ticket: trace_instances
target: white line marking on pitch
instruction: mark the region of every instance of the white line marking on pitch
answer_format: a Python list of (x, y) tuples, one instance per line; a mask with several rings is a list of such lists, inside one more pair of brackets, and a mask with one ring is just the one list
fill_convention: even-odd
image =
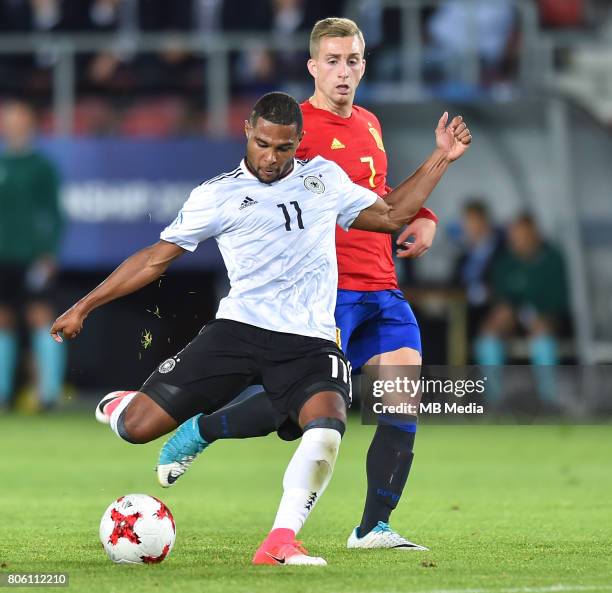
[(426, 590), (411, 593), (563, 593), (592, 591), (612, 591), (612, 584), (606, 585), (592, 585), (587, 586), (575, 585), (567, 585), (559, 584), (542, 587), (522, 587), (494, 589), (476, 588), (456, 589), (434, 590)]

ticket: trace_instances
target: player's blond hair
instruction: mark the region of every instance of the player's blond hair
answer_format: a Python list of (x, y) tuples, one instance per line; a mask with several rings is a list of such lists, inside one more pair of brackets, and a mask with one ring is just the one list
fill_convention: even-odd
[(328, 17), (317, 22), (314, 26), (311, 32), (309, 45), (310, 57), (315, 60), (318, 55), (321, 39), (328, 37), (349, 37), (358, 36), (365, 51), (365, 41), (362, 32), (354, 21), (348, 18)]

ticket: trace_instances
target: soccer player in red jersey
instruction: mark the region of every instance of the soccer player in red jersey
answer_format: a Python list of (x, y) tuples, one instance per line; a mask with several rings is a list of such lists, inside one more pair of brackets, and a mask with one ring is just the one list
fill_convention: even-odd
[[(375, 114), (353, 103), (356, 90), (365, 70), (363, 35), (355, 23), (347, 19), (328, 18), (317, 23), (311, 32), (308, 69), (315, 82), (315, 94), (301, 105), (305, 124), (305, 134), (297, 153), (301, 159), (320, 155), (339, 164), (355, 183), (371, 189), (382, 197), (390, 191), (387, 182), (387, 161), (380, 124)], [(336, 227), (336, 247), (339, 273), (338, 294), (335, 315), (341, 345), (355, 371), (368, 364), (371, 368), (383, 366), (421, 366), (421, 345), (419, 328), (413, 312), (399, 289), (393, 260), (391, 237), (365, 231), (351, 230), (347, 233)], [(417, 420), (379, 417), (376, 431), (367, 455), (366, 468), (368, 487), (361, 523), (352, 532), (347, 542), (348, 548), (391, 548), (405, 550), (422, 550), (427, 549), (411, 542), (389, 527), (389, 516), (398, 504), (411, 467)], [(398, 238), (398, 244), (411, 235), (416, 239), (398, 252), (398, 257), (416, 257), (423, 254), (433, 241), (438, 220), (432, 212), (424, 208)]]
[[(367, 187), (382, 197), (391, 189), (386, 185), (387, 170), (387, 160), (380, 123), (374, 113), (351, 103), (357, 86), (355, 82), (349, 95), (345, 90), (349, 85), (342, 77), (339, 81), (335, 72), (339, 55), (335, 52), (356, 50), (359, 43), (357, 36), (353, 39), (345, 37), (324, 37), (320, 43), (328, 59), (322, 60), (309, 59), (309, 69), (317, 84), (314, 96), (301, 104), (305, 128), (305, 134), (296, 154), (298, 158), (309, 159), (319, 155), (340, 165), (354, 183)], [(367, 291), (393, 290), (398, 288), (397, 280), (392, 253), (392, 239), (387, 235), (352, 229), (347, 233), (337, 227), (336, 240), (340, 290)], [(426, 208), (422, 208), (414, 221), (401, 236), (418, 235), (417, 242), (408, 244), (399, 254), (402, 258), (415, 254), (422, 255), (431, 244), (436, 230), (437, 216)], [(365, 61), (361, 59), (358, 67), (347, 66), (347, 75), (356, 76), (365, 65)], [(333, 98), (338, 102), (333, 110), (328, 105)], [(356, 56), (348, 59), (350, 63), (359, 60)], [(352, 68), (357, 71), (351, 74), (348, 68)], [(420, 363), (420, 356), (413, 361)]]
[[(339, 164), (354, 182), (368, 188), (383, 198), (390, 188), (386, 184), (387, 160), (379, 121), (373, 113), (353, 104), (355, 92), (365, 70), (363, 35), (355, 23), (347, 19), (330, 18), (317, 22), (311, 34), (309, 70), (315, 81), (315, 93), (301, 105), (305, 134), (297, 153), (297, 158), (311, 158), (320, 155)], [(388, 235), (356, 230), (347, 233), (337, 228), (336, 241), (339, 276), (338, 295), (335, 313), (339, 341), (354, 369), (405, 366), (419, 367), (421, 363), (421, 345), (418, 324), (398, 285), (392, 257), (392, 241)], [(352, 532), (347, 543), (348, 548), (389, 548), (405, 550), (424, 550), (428, 549), (411, 542), (389, 527), (389, 516), (398, 503), (411, 468), (417, 419), (379, 417), (376, 431), (367, 455), (366, 468), (368, 485), (365, 506), (361, 522)], [(190, 431), (180, 429), (162, 448), (158, 464), (158, 477), (162, 486), (169, 487), (185, 472), (197, 455), (213, 441), (224, 438), (245, 438), (265, 435), (276, 430), (280, 437), (289, 440), (300, 438), (299, 428), (287, 423), (279, 424), (264, 392), (259, 387), (241, 395), (234, 404), (198, 420), (202, 440), (196, 443), (185, 437)], [(428, 249), (434, 237), (437, 219), (431, 211), (423, 208), (412, 223), (406, 227), (397, 240), (400, 257), (418, 257)], [(103, 419), (106, 411), (104, 407), (114, 396), (101, 402), (98, 418)], [(447, 124), (446, 113), (437, 125), (439, 129)], [(414, 243), (403, 244), (409, 236), (414, 236)]]

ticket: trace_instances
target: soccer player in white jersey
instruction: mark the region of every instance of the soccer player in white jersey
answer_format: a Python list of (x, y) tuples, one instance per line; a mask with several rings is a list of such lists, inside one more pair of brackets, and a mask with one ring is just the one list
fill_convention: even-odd
[(226, 404), (249, 384), (263, 384), (277, 412), (298, 423), (304, 434), (287, 468), (283, 482), (284, 490), (273, 527), (253, 558), (253, 564), (324, 565), (325, 559), (309, 556), (295, 537), (330, 480), (345, 425), (347, 407), (350, 403), (350, 367), (335, 341), (334, 309), (337, 280), (335, 248), (335, 225), (393, 234), (416, 214), (451, 162), (462, 156), (472, 140), (466, 125), (458, 116), (446, 127), (446, 113), (440, 121), (437, 134), (441, 142), (426, 162), (383, 201), (369, 190), (353, 184), (339, 166), (320, 157), (307, 162), (293, 158), (302, 135), (302, 115), (296, 100), (283, 93), (269, 93), (256, 102), (247, 125), (247, 156), (234, 171), (211, 179), (194, 189), (174, 222), (161, 232), (160, 241), (130, 256), (103, 282), (57, 319), (50, 330), (55, 340), (76, 338), (91, 310), (137, 290), (159, 278), (173, 260), (211, 236), (216, 239), (228, 271), (231, 287), (229, 295), (221, 301), (217, 314), (183, 350), (160, 364), (138, 391), (114, 393), (104, 398), (103, 412), (110, 416), (111, 429), (129, 443), (146, 443), (168, 433), (199, 412), (210, 413)]

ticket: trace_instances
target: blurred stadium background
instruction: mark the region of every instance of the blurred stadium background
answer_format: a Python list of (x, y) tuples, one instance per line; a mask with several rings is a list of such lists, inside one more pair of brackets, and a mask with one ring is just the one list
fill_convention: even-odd
[[(431, 150), (435, 123), (443, 110), (465, 115), (476, 141), (470, 154), (445, 177), (428, 204), (441, 219), (434, 247), (419, 261), (399, 265), (400, 280), (422, 326), (425, 360), (430, 364), (464, 365), (474, 361), (471, 311), (484, 302), (472, 296), (459, 266), (466, 249), (465, 203), (483, 205), (497, 233), (503, 234), (515, 217), (530, 211), (542, 236), (562, 250), (567, 276), (568, 303), (567, 322), (557, 336), (561, 363), (587, 365), (612, 363), (612, 23), (612, 6), (605, 0), (273, 0), (257, 2), (213, 0), (0, 0), (0, 103), (24, 99), (35, 109), (38, 125), (37, 146), (57, 165), (61, 178), (60, 202), (65, 221), (58, 257), (59, 273), (52, 300), (58, 313), (105, 277), (125, 256), (157, 239), (160, 229), (172, 219), (193, 185), (234, 166), (243, 154), (242, 125), (255, 98), (268, 90), (286, 90), (301, 101), (311, 95), (312, 85), (305, 67), (308, 33), (317, 19), (332, 15), (353, 17), (365, 32), (368, 66), (355, 101), (375, 111), (382, 123), (392, 185), (410, 173)], [(65, 398), (138, 387), (158, 361), (178, 350), (215, 311), (216, 302), (228, 288), (216, 245), (211, 241), (180, 261), (162, 282), (92, 314), (85, 331), (69, 348)], [(31, 363), (23, 357), (18, 384), (19, 406), (29, 408), (36, 399), (27, 397)], [(507, 343), (510, 363), (527, 363), (530, 359), (527, 341), (519, 335)], [(590, 384), (598, 409), (610, 411), (610, 387), (598, 381)]]

